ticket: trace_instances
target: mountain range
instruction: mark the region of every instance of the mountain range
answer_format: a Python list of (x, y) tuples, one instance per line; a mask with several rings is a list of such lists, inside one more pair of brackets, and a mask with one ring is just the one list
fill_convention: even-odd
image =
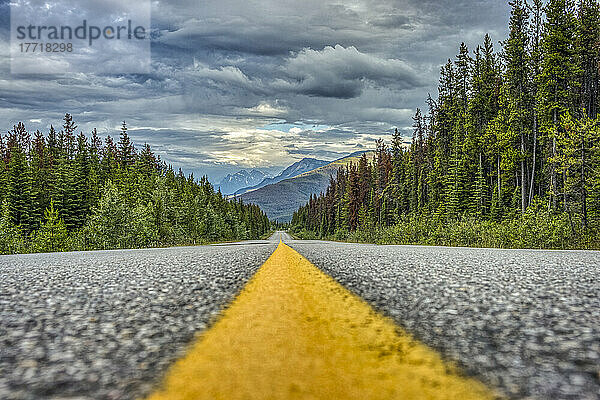
[[(368, 152), (360, 151), (349, 155), (332, 162), (324, 162), (324, 164), (291, 177), (280, 180), (246, 192), (238, 196), (246, 203), (258, 204), (271, 220), (282, 222), (289, 222), (294, 212), (301, 206), (307, 203), (312, 194), (319, 194), (327, 189), (331, 176), (335, 176), (339, 167), (358, 162), (363, 153), (367, 153), (367, 157), (372, 154)], [(296, 171), (295, 163), (286, 170)], [(308, 163), (303, 165), (307, 168), (318, 163), (312, 164)], [(313, 159), (307, 159), (317, 161)]]
[(266, 186), (280, 182), (286, 179), (292, 178), (302, 174), (316, 169), (329, 163), (328, 161), (319, 160), (314, 158), (304, 158), (301, 160), (296, 162), (288, 167), (275, 177), (265, 177), (260, 183), (253, 185), (247, 185), (238, 189), (233, 193), (237, 196), (259, 189)]
[(215, 190), (220, 190), (223, 195), (230, 195), (243, 188), (254, 186), (258, 184), (267, 178), (270, 177), (260, 170), (252, 169), (254, 170), (241, 170), (235, 173), (226, 175), (218, 184), (214, 185)]

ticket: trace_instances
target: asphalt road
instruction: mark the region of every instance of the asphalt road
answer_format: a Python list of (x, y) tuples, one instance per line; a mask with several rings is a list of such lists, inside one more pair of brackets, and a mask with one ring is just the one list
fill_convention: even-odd
[(277, 242), (264, 241), (242, 245), (186, 247), (182, 248), (10, 256), (0, 256), (0, 399), (70, 399), (74, 400), (135, 399), (150, 393), (176, 358), (182, 356), (195, 334), (204, 330), (211, 320), (239, 291), (276, 248)]
[(454, 360), (469, 373), (513, 398), (558, 399), (600, 399), (600, 252), (533, 251), (361, 245), (291, 240), (286, 233), (276, 233), (270, 240), (184, 248), (13, 256), (0, 256), (0, 399), (133, 399), (151, 392), (174, 359), (183, 355), (192, 339), (225, 307), (275, 249), (280, 238), (336, 280), (450, 360)]
[(283, 231), (276, 231), (269, 240), (283, 241), (287, 243), (293, 240), (293, 239), (287, 232)]
[(600, 399), (600, 252), (478, 249), (408, 246), (385, 246), (323, 242), (291, 241), (289, 245), (321, 269), (412, 333), (423, 342), (441, 352), (447, 359), (454, 360), (468, 372), (513, 398), (556, 399)]

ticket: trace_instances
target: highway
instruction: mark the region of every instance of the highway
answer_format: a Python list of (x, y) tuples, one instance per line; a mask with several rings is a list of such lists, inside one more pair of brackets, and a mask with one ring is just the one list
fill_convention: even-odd
[(11, 256), (0, 256), (0, 399), (99, 399), (174, 398), (342, 398), (360, 394), (360, 398), (463, 398), (600, 399), (600, 252), (470, 249), (414, 246), (381, 246), (293, 240), (286, 232), (276, 232), (269, 240), (180, 248)]
[(276, 248), (277, 242), (264, 241), (245, 245), (184, 247), (180, 248), (7, 256), (0, 256), (0, 399), (48, 399), (52, 398), (103, 399), (134, 399), (150, 392), (173, 361), (185, 352), (187, 344), (194, 339), (195, 334), (204, 330), (218, 313), (236, 294)]
[(560, 399), (600, 399), (600, 252), (479, 249), (412, 246), (386, 246), (299, 241), (290, 243), (292, 247), (332, 277), (412, 333), (423, 342), (438, 350), (447, 358), (456, 360), (467, 373), (474, 375), (513, 398)]

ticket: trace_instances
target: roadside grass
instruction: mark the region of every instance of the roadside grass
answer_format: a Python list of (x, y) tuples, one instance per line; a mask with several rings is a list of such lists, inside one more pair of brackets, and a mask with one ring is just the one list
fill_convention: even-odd
[(338, 230), (333, 234), (324, 235), (304, 230), (294, 231), (295, 236), (304, 239), (318, 239), (362, 243), (417, 245), (445, 246), (458, 247), (550, 249), (563, 249), (600, 250), (600, 232), (595, 229), (582, 229), (580, 221), (569, 219), (568, 215), (548, 215), (544, 213), (526, 213), (526, 214), (501, 221), (483, 220), (465, 216), (451, 220), (436, 218), (409, 216), (401, 218), (395, 225), (388, 227), (362, 227), (355, 231)]

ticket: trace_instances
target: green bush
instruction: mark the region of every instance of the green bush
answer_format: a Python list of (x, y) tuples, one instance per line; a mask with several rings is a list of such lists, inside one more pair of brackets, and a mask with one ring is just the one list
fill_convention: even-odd
[(57, 211), (55, 210), (53, 201), (51, 201), (49, 208), (45, 210), (45, 221), (37, 232), (33, 235), (33, 239), (31, 243), (32, 251), (35, 252), (56, 252), (65, 251), (70, 248), (69, 243), (69, 235), (65, 223), (59, 216)]
[[(339, 229), (334, 235), (320, 238), (331, 240), (366, 243), (391, 244), (410, 244), (467, 247), (558, 249), (600, 249), (600, 236), (593, 229), (583, 230), (579, 220), (570, 221), (568, 215), (564, 214), (553, 215), (548, 213), (541, 207), (536, 208), (532, 207), (526, 214), (501, 221), (484, 220), (466, 216), (457, 219), (449, 220), (426, 216), (405, 216), (396, 224), (387, 228), (376, 228), (351, 232)], [(302, 239), (316, 239), (318, 234), (304, 230), (294, 233)]]
[(3, 203), (1, 212), (0, 221), (0, 254), (15, 254), (24, 252), (26, 248), (26, 239), (20, 228), (12, 223), (6, 202)]

